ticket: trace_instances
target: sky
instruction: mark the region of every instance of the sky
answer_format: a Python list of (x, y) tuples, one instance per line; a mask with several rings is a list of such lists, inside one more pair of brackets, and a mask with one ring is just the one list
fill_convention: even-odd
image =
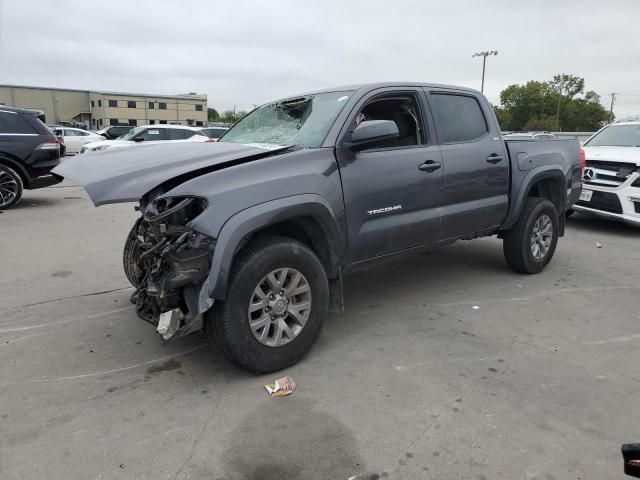
[(248, 110), (257, 104), (314, 89), (367, 82), (403, 80), (453, 84), (480, 88), (482, 61), (471, 54), (485, 50), (498, 50), (498, 55), (487, 58), (485, 93), (491, 102), (499, 105), (499, 93), (504, 87), (533, 80), (550, 80), (557, 72), (584, 76), (587, 90), (595, 90), (608, 110), (611, 92), (618, 92), (614, 109), (617, 118), (640, 114), (640, 0), (547, 0), (525, 1), (503, 0), (375, 0), (361, 1), (271, 0), (181, 1), (173, 0), (111, 0), (104, 2), (81, 0), (0, 0), (0, 84), (10, 84), (162, 94), (207, 93), (209, 106), (221, 111), (229, 109)]

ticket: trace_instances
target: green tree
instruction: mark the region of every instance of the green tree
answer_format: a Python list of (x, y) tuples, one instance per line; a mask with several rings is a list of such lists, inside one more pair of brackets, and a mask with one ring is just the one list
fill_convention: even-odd
[(553, 80), (545, 82), (530, 81), (523, 85), (512, 85), (503, 90), (500, 95), (501, 106), (495, 109), (502, 129), (507, 130), (541, 130), (586, 131), (596, 130), (608, 120), (608, 113), (600, 103), (600, 97), (593, 91), (584, 92), (585, 83), (583, 78), (567, 74), (554, 75)]
[(207, 111), (207, 117), (209, 122), (214, 122), (219, 121), (220, 117), (220, 116), (218, 112), (215, 108), (208, 108)]
[(241, 111), (235, 112), (231, 110), (226, 110), (228, 111), (224, 111), (220, 117), (220, 121), (223, 122), (233, 124), (235, 123), (247, 114), (247, 112), (245, 111)]

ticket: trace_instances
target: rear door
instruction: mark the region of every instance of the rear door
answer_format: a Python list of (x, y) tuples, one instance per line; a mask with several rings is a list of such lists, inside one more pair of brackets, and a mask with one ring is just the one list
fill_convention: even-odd
[(443, 221), (447, 238), (457, 237), (497, 227), (503, 222), (508, 210), (509, 168), (508, 156), (497, 125), (487, 103), (471, 92), (451, 91), (440, 89), (429, 89), (428, 98), (432, 110), (443, 159), (444, 193)]
[(65, 128), (63, 132), (65, 147), (66, 145), (66, 152), (75, 154), (79, 152), (81, 148), (84, 143), (80, 132), (73, 129)]
[[(355, 107), (345, 124), (337, 152), (343, 188), (347, 221), (349, 255), (351, 263), (355, 263), (441, 240), (443, 235), (439, 209), (443, 200), (443, 179), (442, 160), (430, 119), (425, 108), (423, 92), (418, 88), (380, 89), (365, 95)], [(395, 120), (400, 132), (400, 138), (387, 144), (369, 148), (363, 151), (354, 152), (342, 145), (349, 141), (351, 133), (363, 117), (369, 120)]]

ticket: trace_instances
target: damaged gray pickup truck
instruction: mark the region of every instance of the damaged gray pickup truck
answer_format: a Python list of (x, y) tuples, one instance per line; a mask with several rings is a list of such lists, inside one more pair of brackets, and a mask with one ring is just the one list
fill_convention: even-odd
[(136, 288), (137, 315), (154, 325), (165, 341), (203, 330), (231, 361), (254, 372), (271, 372), (299, 362), (316, 341), (328, 311), (342, 311), (342, 275), (354, 268), (458, 240), (494, 235), (503, 239), (505, 260), (516, 272), (539, 273), (553, 256), (558, 238), (564, 234), (564, 211), (580, 197), (583, 163), (577, 141), (504, 141), (490, 104), (479, 92), (459, 87), (410, 83), (386, 83), (327, 89), (266, 104), (248, 114), (215, 143), (144, 145), (78, 156), (61, 164), (53, 173), (82, 184), (96, 206), (120, 202), (139, 202), (140, 215), (123, 249), (126, 276)]

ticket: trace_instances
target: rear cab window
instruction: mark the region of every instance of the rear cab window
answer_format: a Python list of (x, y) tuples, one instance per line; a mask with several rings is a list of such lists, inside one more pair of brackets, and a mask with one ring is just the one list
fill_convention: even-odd
[(441, 143), (446, 144), (466, 143), (476, 141), (484, 137), (490, 131), (479, 103), (477, 99), (471, 95), (431, 92), (430, 97), (430, 104), (434, 114), (436, 127), (439, 132)]

